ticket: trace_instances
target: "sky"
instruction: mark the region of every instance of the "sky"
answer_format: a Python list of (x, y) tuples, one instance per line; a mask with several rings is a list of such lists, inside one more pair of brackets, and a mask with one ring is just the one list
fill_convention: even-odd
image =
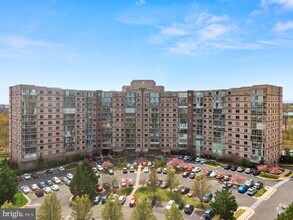
[(127, 0), (48, 0), (44, 1), (34, 0), (0, 0), (0, 104), (9, 104), (9, 85), (25, 84), (72, 89), (103, 90), (121, 90), (123, 85), (129, 85), (133, 79), (154, 79), (158, 85), (163, 85), (167, 91), (178, 90), (194, 90), (223, 89), (260, 84), (271, 84), (283, 87), (284, 102), (293, 102), (293, 0)]

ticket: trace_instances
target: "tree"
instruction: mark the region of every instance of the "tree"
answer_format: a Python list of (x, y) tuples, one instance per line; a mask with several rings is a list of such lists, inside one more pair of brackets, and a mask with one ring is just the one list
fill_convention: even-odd
[(168, 165), (175, 167), (183, 167), (185, 164), (186, 163), (178, 158), (174, 158), (168, 162)]
[(217, 190), (215, 194), (214, 201), (210, 202), (211, 209), (212, 208), (215, 212), (215, 213), (219, 214), (222, 219), (225, 219), (230, 220), (234, 219), (233, 215), (236, 210), (237, 210), (238, 206), (235, 196), (234, 197), (231, 191), (228, 187), (225, 187), (225, 189), (220, 190), (222, 191)]
[(149, 176), (148, 186), (151, 190), (153, 193), (154, 198), (156, 195), (156, 193), (158, 189), (157, 180), (158, 182), (158, 177), (155, 169), (152, 169), (152, 170)]
[(242, 158), (241, 161), (241, 165), (245, 167), (249, 167), (250, 165), (250, 161), (246, 158)]
[(98, 178), (97, 178), (92, 170), (91, 165), (87, 162), (89, 161), (84, 160), (82, 164), (78, 166), (72, 180), (71, 181), (69, 186), (70, 190), (74, 197), (77, 196), (87, 195), (92, 199), (95, 195), (95, 190), (98, 183)]
[(272, 174), (278, 175), (282, 173), (284, 171), (281, 170), (277, 167), (273, 167), (269, 169), (269, 173)]
[(105, 169), (107, 169), (113, 167), (113, 164), (108, 160), (109, 161), (105, 161), (102, 163), (102, 167)]
[(258, 165), (257, 168), (260, 172), (266, 172), (268, 169), (267, 165)]
[(176, 204), (172, 204), (171, 209), (166, 211), (165, 214), (165, 220), (184, 220), (183, 214), (181, 210), (179, 210)]
[(62, 208), (60, 202), (61, 201), (57, 198), (56, 193), (51, 193), (47, 195), (46, 195), (38, 211), (37, 215), (37, 219), (48, 220), (56, 219), (61, 219), (62, 215)]
[(0, 206), (2, 206), (6, 201), (9, 202), (12, 200), (17, 191), (18, 183), (16, 174), (11, 170), (7, 164), (8, 163), (4, 163), (2, 167), (2, 169), (0, 169)]
[(193, 186), (193, 194), (197, 197), (198, 197), (201, 203), (201, 207), (203, 208), (203, 204), (202, 199), (206, 193), (210, 191), (211, 190), (211, 186), (209, 182), (209, 179), (204, 175), (199, 175), (194, 179)]
[(179, 185), (179, 180), (176, 174), (176, 170), (171, 166), (169, 166), (167, 167), (167, 171), (166, 182), (168, 183), (171, 193), (172, 191), (175, 187)]
[(92, 213), (91, 209), (92, 205), (88, 195), (83, 195), (80, 197), (81, 196), (76, 196), (72, 201), (72, 217), (77, 220), (90, 220), (92, 216)]
[(144, 186), (147, 180), (148, 179), (144, 176), (141, 176), (139, 180), (139, 185), (143, 185)]
[(130, 218), (132, 220), (156, 220), (155, 215), (154, 217), (153, 210), (151, 204), (148, 200), (144, 199), (143, 199), (138, 202), (133, 211)]
[(277, 220), (292, 220), (293, 218), (293, 203), (291, 203), (288, 208), (285, 209), (284, 212), (283, 212), (279, 214), (278, 213)]
[(102, 210), (101, 214), (102, 220), (124, 220), (123, 212), (122, 211), (122, 207), (118, 199), (114, 199), (116, 200), (108, 200)]
[(246, 181), (247, 178), (244, 176), (242, 176), (237, 174), (233, 176), (230, 178), (230, 181), (233, 183), (239, 184), (237, 185), (242, 184)]
[(0, 207), (3, 208), (14, 208), (14, 206), (11, 202), (7, 202), (7, 201)]

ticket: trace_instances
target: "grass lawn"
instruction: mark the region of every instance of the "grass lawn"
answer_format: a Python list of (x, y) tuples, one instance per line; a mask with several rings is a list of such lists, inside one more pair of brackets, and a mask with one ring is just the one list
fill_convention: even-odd
[(14, 197), (12, 201), (13, 205), (16, 207), (21, 207), (27, 203), (28, 201), (26, 197), (25, 198), (21, 192), (17, 192)]
[(260, 188), (262, 189), (259, 189), (255, 195), (255, 197), (259, 197), (263, 195), (267, 190), (264, 188)]
[(290, 177), (292, 175), (292, 171), (290, 171), (284, 176), (286, 177)]
[(245, 211), (244, 209), (238, 209), (234, 214), (234, 216), (236, 219), (242, 215)]
[(129, 186), (131, 187), (121, 187), (117, 189), (114, 189), (113, 192), (119, 195), (123, 195), (126, 196), (130, 195), (133, 190), (133, 186)]
[(262, 177), (270, 179), (279, 179), (279, 176), (272, 174), (262, 172), (259, 176)]
[[(156, 198), (158, 201), (159, 202), (167, 202), (170, 200), (174, 200), (177, 202), (181, 201), (182, 202), (185, 204), (191, 204), (195, 206), (197, 208), (201, 208), (201, 206), (200, 201), (194, 198), (188, 197), (179, 193), (173, 192), (173, 194), (172, 195), (169, 189), (159, 189), (156, 193)], [(141, 187), (137, 189), (134, 195), (134, 197), (139, 198), (152, 197), (153, 195), (152, 191), (149, 188), (145, 187)], [(209, 204), (205, 203), (203, 203), (204, 208), (206, 209), (210, 207)]]

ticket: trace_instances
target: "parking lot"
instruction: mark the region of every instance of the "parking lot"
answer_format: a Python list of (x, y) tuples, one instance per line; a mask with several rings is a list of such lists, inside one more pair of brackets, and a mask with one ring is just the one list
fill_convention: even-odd
[[(59, 185), (60, 189), (57, 193), (57, 195), (60, 200), (65, 218), (69, 219), (70, 213), (69, 201), (71, 194), (68, 187), (63, 182)], [(133, 179), (135, 185), (137, 180), (138, 172), (123, 174), (121, 170), (119, 170), (114, 172), (114, 175), (105, 174), (101, 174), (100, 183), (112, 181), (113, 179), (117, 180), (120, 185), (121, 183), (121, 179), (124, 178), (129, 179)], [(69, 172), (74, 174), (74, 170), (58, 172), (54, 169), (54, 173), (51, 175), (40, 174), (40, 178), (27, 180), (20, 183), (20, 187), (24, 185), (32, 186), (30, 184), (36, 183), (50, 179), (55, 176), (60, 177), (65, 176)], [(209, 167), (205, 165), (199, 164), (195, 164), (195, 166), (199, 167), (203, 170), (200, 173), (207, 169), (213, 170), (217, 170), (222, 173), (227, 174), (233, 175), (237, 174), (256, 181), (263, 180), (251, 174), (239, 173), (235, 171), (226, 170), (221, 167), (215, 168)], [(235, 196), (239, 206), (245, 206), (249, 207), (257, 200), (253, 197), (249, 196), (245, 193), (244, 194), (238, 193), (237, 188), (231, 187), (232, 192)], [(165, 213), (165, 209), (166, 203), (158, 203), (153, 208), (154, 212), (158, 219), (164, 219)], [(38, 208), (42, 202), (43, 197), (38, 197), (32, 192), (27, 195), (31, 201), (29, 207), (33, 207)], [(213, 193), (222, 188), (223, 181), (214, 178), (210, 178), (210, 183), (212, 187), (211, 192)], [(193, 179), (188, 178), (184, 178), (181, 173), (177, 173), (178, 177), (180, 181), (180, 185), (192, 188)], [(129, 207), (130, 198), (127, 199), (123, 206), (123, 210), (125, 217), (125, 219), (129, 219), (133, 208)], [(185, 214), (184, 213), (185, 219), (201, 219), (203, 212), (203, 210), (195, 209), (190, 216)], [(101, 211), (103, 206), (100, 202), (99, 204), (93, 206), (93, 217), (99, 220)], [(264, 182), (266, 186), (271, 186), (277, 183), (275, 181), (267, 180)], [(144, 178), (148, 177), (149, 173), (143, 173), (143, 168), (139, 176)], [(159, 179), (163, 181), (166, 177), (166, 174), (158, 174)]]

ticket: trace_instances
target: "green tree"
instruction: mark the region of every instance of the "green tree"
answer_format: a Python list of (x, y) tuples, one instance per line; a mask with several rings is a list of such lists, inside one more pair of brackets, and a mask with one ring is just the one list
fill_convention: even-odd
[(132, 220), (156, 220), (155, 215), (154, 217), (153, 210), (151, 204), (148, 200), (144, 199), (143, 199), (138, 202), (133, 211), (130, 218)]
[(10, 202), (13, 198), (17, 191), (18, 184), (17, 177), (15, 174), (9, 167), (5, 162), (0, 170), (0, 206), (2, 206), (6, 201)]
[(171, 209), (166, 211), (165, 214), (165, 220), (184, 220), (183, 214), (181, 210), (178, 209), (177, 205), (173, 204), (172, 203)]
[(83, 195), (80, 197), (81, 196), (76, 196), (72, 201), (72, 217), (77, 220), (90, 220), (92, 216), (92, 210), (91, 212), (92, 205), (88, 195)]
[(149, 174), (148, 186), (151, 190), (153, 193), (153, 197), (157, 196), (156, 195), (156, 193), (158, 189), (157, 180), (158, 182), (158, 177), (155, 169), (152, 169), (150, 175)]
[(101, 216), (102, 218), (102, 220), (124, 220), (123, 212), (122, 211), (122, 207), (118, 199), (114, 199), (116, 200), (108, 200), (102, 210)]
[(216, 191), (214, 199), (214, 201), (210, 202), (210, 203), (211, 208), (216, 212), (214, 213), (219, 214), (222, 219), (232, 220), (234, 219), (233, 215), (236, 210), (237, 210), (238, 206), (235, 196), (232, 194), (231, 189), (230, 191), (228, 187), (226, 187), (220, 191)]
[(3, 208), (14, 208), (14, 206), (11, 202), (7, 202), (7, 201), (0, 207)]
[(77, 196), (81, 197), (83, 195), (88, 195), (91, 200), (95, 195), (96, 185), (97, 187), (98, 182), (98, 178), (97, 178), (92, 170), (91, 166), (88, 162), (84, 160), (82, 164), (78, 166), (71, 182), (70, 183), (70, 190), (74, 197)]
[(293, 218), (293, 203), (291, 203), (288, 208), (285, 209), (284, 212), (283, 212), (280, 214), (278, 214), (277, 219), (278, 220), (292, 220)]
[(62, 215), (62, 208), (60, 202), (61, 201), (57, 198), (56, 193), (50, 193), (44, 197), (44, 199), (37, 213), (37, 219), (48, 220), (53, 220), (61, 219)]
[(249, 167), (250, 165), (250, 161), (246, 158), (242, 158), (241, 161), (241, 165), (245, 167)]
[(169, 166), (167, 167), (167, 171), (166, 182), (168, 183), (171, 193), (173, 192), (172, 190), (177, 186), (179, 185), (179, 180), (176, 174), (176, 170), (171, 166)]
[(203, 175), (198, 175), (194, 180), (193, 185), (194, 195), (199, 198), (199, 199), (201, 203), (201, 207), (203, 208), (203, 203), (202, 199), (206, 193), (210, 191), (211, 190), (211, 186), (207, 177)]

